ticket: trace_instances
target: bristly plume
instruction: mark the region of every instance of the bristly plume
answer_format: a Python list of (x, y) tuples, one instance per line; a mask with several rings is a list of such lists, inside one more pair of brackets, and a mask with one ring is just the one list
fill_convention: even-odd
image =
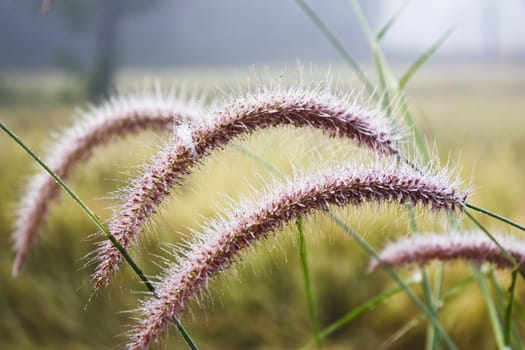
[[(327, 90), (298, 88), (292, 89), (274, 88), (276, 89), (259, 90), (254, 93), (234, 98), (229, 102), (212, 109), (205, 120), (188, 128), (176, 130), (179, 137), (159, 152), (142, 177), (135, 180), (123, 191), (124, 195), (121, 205), (115, 211), (109, 227), (110, 231), (126, 250), (135, 242), (144, 225), (169, 193), (172, 187), (181, 184), (183, 177), (191, 173), (194, 167), (213, 151), (224, 148), (232, 139), (248, 135), (258, 130), (278, 126), (310, 127), (320, 129), (328, 135), (352, 139), (359, 145), (373, 149), (377, 154), (398, 155), (398, 150), (394, 146), (399, 137), (392, 132), (389, 123), (379, 110), (367, 110), (354, 103), (349, 99), (335, 96)], [(99, 263), (93, 277), (95, 290), (107, 284), (110, 274), (117, 270), (122, 259), (120, 252), (108, 241), (102, 241), (95, 260)]]
[[(493, 264), (496, 268), (507, 269), (514, 268), (514, 264), (501, 248), (483, 232), (477, 231), (475, 232), (454, 232), (446, 234), (429, 233), (413, 235), (389, 244), (378, 254), (382, 261), (394, 267), (398, 267), (411, 264), (424, 265), (433, 260), (445, 261), (458, 260), (472, 261), (480, 264), (486, 262)], [(516, 260), (521, 270), (525, 272), (525, 242), (515, 237), (494, 235), (498, 243)], [(375, 270), (380, 267), (380, 262), (374, 259), (370, 265), (370, 270)]]
[(357, 166), (350, 166), (327, 170), (317, 175), (309, 175), (284, 183), (272, 184), (269, 191), (262, 200), (237, 205), (222, 218), (210, 222), (204, 229), (203, 234), (197, 234), (186, 252), (176, 252), (178, 262), (168, 267), (157, 286), (156, 296), (144, 301), (141, 311), (143, 317), (132, 331), (128, 349), (145, 349), (155, 342), (174, 317), (180, 317), (190, 300), (204, 290), (212, 278), (240, 259), (240, 253), (295, 219), (309, 214), (317, 210), (326, 210), (331, 206), (359, 205), (365, 202), (407, 204), (419, 205), (439, 211), (453, 212), (463, 210), (467, 194), (458, 192), (457, 183), (451, 184), (446, 176), (429, 174), (414, 170), (408, 166), (400, 166), (394, 164), (373, 167), (368, 169)]
[[(202, 115), (199, 103), (196, 99), (182, 99), (173, 94), (166, 94), (158, 91), (148, 94), (132, 95), (115, 97), (98, 107), (92, 107), (88, 110), (81, 113), (80, 117), (74, 125), (57, 136), (57, 140), (48, 153), (45, 161), (52, 170), (63, 179), (67, 179), (75, 168), (89, 158), (97, 148), (117, 139), (146, 130), (170, 130), (181, 122), (192, 122)], [(19, 273), (30, 245), (36, 239), (39, 228), (43, 224), (51, 202), (58, 197), (60, 190), (59, 185), (46, 173), (41, 171), (29, 179), (25, 194), (21, 197), (16, 224), (16, 228), (13, 234), (14, 248), (17, 253), (12, 271), (14, 276)]]

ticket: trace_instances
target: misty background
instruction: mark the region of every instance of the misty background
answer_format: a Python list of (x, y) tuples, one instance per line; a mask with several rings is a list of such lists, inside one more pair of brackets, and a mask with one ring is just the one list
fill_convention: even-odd
[[(55, 0), (47, 13), (40, 13), (40, 0), (1, 0), (0, 5), (0, 20), (2, 31), (0, 38), (0, 69), (42, 69), (61, 66), (67, 58), (71, 60), (88, 61), (93, 57), (96, 46), (96, 37), (108, 8), (104, 3), (118, 3), (113, 17), (119, 63), (124, 66), (206, 66), (260, 63), (292, 63), (297, 60), (330, 63), (342, 62), (338, 54), (294, 1), (272, 0), (263, 1), (251, 0), (192, 1), (184, 0), (119, 1), (115, 0)], [(525, 59), (525, 2), (521, 0), (474, 0), (429, 2), (422, 0), (415, 0), (410, 2), (397, 22), (385, 38), (384, 43), (387, 53), (399, 59), (408, 59), (426, 49), (449, 27), (455, 26), (454, 32), (437, 53), (436, 58), (521, 60)], [(356, 24), (355, 18), (346, 0), (314, 1), (308, 2), (355, 56), (365, 60), (369, 57), (363, 34)], [(375, 29), (379, 29), (406, 1), (369, 0), (361, 2), (367, 16)]]
[[(219, 1), (189, 0), (54, 0), (47, 11), (41, 11), (42, 0), (1, 0), (0, 5), (0, 72), (57, 71), (87, 80), (87, 95), (94, 100), (106, 95), (116, 74), (123, 69), (138, 70), (234, 67), (248, 67), (252, 65), (293, 66), (297, 62), (336, 66), (344, 63), (339, 54), (294, 0), (223, 0)], [(361, 2), (364, 11), (374, 30), (378, 31), (396, 12), (406, 4), (398, 20), (385, 37), (382, 43), (390, 62), (412, 62), (452, 27), (452, 33), (432, 58), (432, 62), (447, 61), (468, 63), (477, 62), (494, 64), (525, 63), (525, 0), (474, 0), (429, 2), (423, 0), (403, 1), (370, 0)], [(370, 63), (372, 59), (365, 37), (347, 1), (343, 0), (312, 0), (308, 2), (344, 45), (349, 52), (363, 64)]]

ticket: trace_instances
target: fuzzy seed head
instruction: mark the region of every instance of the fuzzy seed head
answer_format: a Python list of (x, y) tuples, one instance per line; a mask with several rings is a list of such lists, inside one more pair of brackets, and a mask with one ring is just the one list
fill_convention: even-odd
[(422, 174), (410, 168), (392, 165), (368, 169), (364, 169), (357, 166), (326, 170), (316, 175), (307, 175), (292, 181), (272, 185), (270, 191), (260, 200), (240, 204), (223, 218), (212, 221), (205, 227), (202, 234), (197, 234), (188, 251), (179, 256), (178, 262), (168, 267), (158, 283), (157, 294), (158, 298), (151, 298), (145, 302), (141, 311), (143, 318), (133, 331), (127, 349), (146, 349), (165, 329), (172, 318), (181, 316), (190, 300), (204, 290), (212, 278), (229, 267), (240, 258), (240, 253), (285, 225), (289, 222), (318, 210), (327, 210), (331, 206), (359, 205), (365, 202), (388, 203), (419, 205), (440, 211), (452, 212), (462, 210), (467, 195), (459, 192), (457, 186), (450, 183), (441, 175)]
[[(399, 267), (412, 264), (423, 265), (433, 260), (445, 261), (460, 260), (466, 260), (481, 264), (485, 262), (493, 264), (496, 268), (505, 269), (514, 268), (514, 264), (497, 245), (484, 232), (474, 231), (472, 232), (454, 232), (446, 234), (429, 233), (413, 235), (389, 244), (378, 254), (382, 261), (394, 267)], [(510, 236), (494, 235), (494, 237), (505, 250), (516, 260), (521, 270), (525, 272), (525, 242), (515, 237)], [(380, 267), (380, 262), (374, 259), (370, 265), (370, 270), (375, 270)]]
[[(196, 100), (184, 101), (173, 95), (168, 95), (158, 92), (150, 94), (142, 94), (138, 96), (125, 96), (115, 97), (98, 107), (92, 107), (82, 112), (73, 127), (65, 130), (60, 134), (56, 136), (56, 142), (52, 147), (45, 158), (46, 163), (61, 179), (67, 179), (76, 167), (90, 158), (95, 150), (112, 141), (146, 130), (169, 130), (182, 122), (193, 122), (202, 114)], [(41, 170), (29, 179), (25, 193), (20, 200), (15, 230), (13, 234), (14, 248), (17, 254), (13, 268), (13, 275), (17, 275), (23, 263), (28, 249), (37, 236), (38, 230), (43, 224), (51, 202), (57, 198), (60, 192), (60, 186), (45, 172)]]
[[(212, 108), (202, 122), (177, 130), (177, 135), (181, 136), (164, 147), (146, 169), (141, 178), (135, 180), (122, 192), (125, 193), (121, 206), (116, 209), (110, 225), (110, 231), (126, 250), (137, 239), (147, 221), (166, 197), (173, 186), (181, 185), (184, 177), (192, 172), (194, 167), (213, 151), (222, 149), (233, 139), (246, 136), (258, 130), (278, 126), (310, 127), (322, 130), (328, 135), (351, 139), (361, 146), (367, 147), (382, 155), (394, 155), (399, 153), (394, 147), (398, 137), (390, 131), (390, 126), (386, 118), (377, 111), (365, 110), (346, 99), (340, 98), (324, 90), (287, 89), (277, 88), (269, 90), (260, 90), (255, 93), (233, 98), (229, 102)], [(116, 248), (112, 247), (110, 242), (102, 242), (97, 253), (98, 266), (93, 276), (95, 290), (107, 284), (111, 272), (116, 271), (122, 258)]]

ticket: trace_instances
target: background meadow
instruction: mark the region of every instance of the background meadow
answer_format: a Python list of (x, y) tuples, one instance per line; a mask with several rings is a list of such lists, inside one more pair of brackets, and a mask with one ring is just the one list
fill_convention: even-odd
[[(70, 198), (64, 197), (52, 210), (52, 215), (20, 276), (11, 278), (12, 254), (10, 235), (14, 220), (13, 211), (26, 179), (36, 168), (35, 163), (9, 139), (3, 135), (0, 139), (0, 250), (0, 348), (21, 349), (78, 349), (113, 348), (122, 343), (131, 315), (123, 311), (134, 309), (144, 289), (128, 267), (123, 268), (109, 287), (91, 298), (90, 273), (85, 257), (93, 248), (96, 228)], [(520, 222), (525, 222), (525, 137), (525, 72), (523, 59), (502, 49), (497, 59), (441, 58), (424, 65), (410, 81), (406, 93), (417, 128), (443, 166), (448, 162), (463, 181), (475, 189), (469, 201)], [(183, 322), (202, 349), (280, 349), (299, 348), (312, 337), (308, 315), (295, 230), (290, 226), (247, 254), (245, 262), (214, 282), (209, 295), (192, 309)], [(252, 194), (271, 180), (272, 174), (258, 162), (231, 146), (224, 151), (213, 155), (165, 205), (148, 230), (155, 233), (132, 253), (149, 276), (160, 270), (158, 256), (167, 257), (164, 242), (177, 243), (227, 203), (229, 199)], [(368, 273), (369, 256), (339, 228), (320, 214), (306, 220), (306, 236), (313, 287), (321, 328), (330, 324), (354, 308), (395, 285), (384, 271)], [(87, 106), (86, 81), (79, 75), (44, 66), (29, 72), (6, 65), (0, 76), (0, 118), (39, 154), (44, 154), (51, 134), (71, 124), (75, 108)], [(399, 294), (357, 318), (324, 341), (324, 349), (393, 349), (424, 348), (427, 321), (405, 295)], [(77, 170), (69, 183), (99, 216), (108, 218), (115, 201), (108, 197), (154, 153), (163, 134), (146, 133), (138, 137), (116, 143)], [(450, 292), (440, 312), (440, 321), (460, 348), (492, 349), (496, 346), (486, 306), (477, 283), (468, 279), (473, 272), (467, 263), (445, 264), (444, 295)], [(365, 158), (367, 153), (341, 141), (330, 140), (313, 131), (281, 129), (257, 133), (240, 144), (290, 174), (293, 168), (313, 169), (325, 160), (340, 161)], [(224, 91), (238, 90), (252, 74), (246, 62), (225, 66), (211, 62), (203, 66), (124, 66), (116, 71), (114, 87), (138, 86), (147, 77), (162, 76), (162, 81), (186, 88), (206, 91), (210, 100), (224, 95)], [(366, 207), (339, 211), (346, 221), (379, 250), (387, 241), (409, 232), (408, 215), (404, 208)], [(363, 87), (353, 72), (336, 60), (331, 69), (338, 82), (337, 89), (348, 90)], [(525, 310), (521, 307), (525, 292), (523, 280), (519, 278), (516, 296), (515, 326), (521, 337), (525, 337)], [(417, 211), (420, 228), (441, 231), (450, 228), (445, 217)], [(510, 273), (498, 273), (486, 275), (495, 304), (504, 303), (491, 281), (492, 276), (501, 282), (501, 288), (508, 288)], [(165, 348), (186, 347), (173, 328), (165, 341)], [(492, 231), (510, 232), (508, 227), (486, 217), (478, 217)], [(330, 58), (315, 64), (314, 75), (323, 78), (330, 62)], [(273, 63), (270, 74), (276, 79), (283, 74), (282, 63)], [(394, 72), (400, 76), (409, 64), (400, 59), (394, 66)], [(374, 77), (374, 67), (363, 57), (366, 74)], [(403, 277), (409, 278), (418, 271), (413, 268), (399, 271)], [(291, 63), (285, 76), (294, 76), (295, 64)], [(344, 17), (349, 21), (355, 21), (349, 8)], [(431, 280), (435, 276), (432, 264), (428, 271)], [(421, 296), (421, 286), (415, 285), (414, 290)], [(321, 144), (312, 150), (313, 140)]]

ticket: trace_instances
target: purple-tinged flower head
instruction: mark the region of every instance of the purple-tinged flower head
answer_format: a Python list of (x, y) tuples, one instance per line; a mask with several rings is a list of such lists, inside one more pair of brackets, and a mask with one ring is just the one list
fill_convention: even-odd
[[(176, 131), (179, 137), (162, 149), (145, 171), (141, 178), (135, 180), (125, 189), (122, 204), (115, 211), (109, 227), (111, 232), (126, 250), (142, 231), (145, 224), (169, 193), (173, 186), (180, 185), (184, 177), (211, 152), (223, 148), (233, 139), (248, 135), (258, 130), (278, 126), (310, 127), (319, 129), (330, 135), (354, 140), (358, 145), (370, 148), (379, 154), (394, 155), (399, 154), (394, 145), (399, 137), (391, 132), (390, 124), (379, 110), (367, 110), (355, 104), (348, 98), (338, 97), (326, 90), (314, 89), (309, 90), (301, 88), (291, 89), (276, 88), (272, 89), (261, 89), (251, 94), (233, 98), (228, 102), (211, 109), (202, 122)], [(95, 290), (107, 284), (110, 274), (117, 270), (122, 259), (120, 252), (108, 241), (101, 242), (94, 260), (99, 262), (93, 277)]]
[[(429, 233), (414, 235), (403, 238), (386, 246), (379, 254), (380, 260), (394, 267), (399, 267), (412, 264), (423, 265), (433, 260), (445, 261), (460, 260), (466, 260), (480, 264), (487, 262), (501, 269), (509, 269), (514, 268), (514, 264), (499, 246), (483, 232), (477, 231), (473, 232), (454, 232), (446, 234)], [(509, 236), (493, 235), (498, 243), (516, 260), (521, 270), (525, 272), (525, 241)], [(380, 267), (379, 261), (373, 259), (370, 265), (370, 270), (375, 270)]]
[(236, 205), (222, 218), (210, 221), (201, 234), (196, 234), (187, 251), (175, 255), (178, 261), (167, 268), (157, 286), (156, 294), (144, 302), (141, 311), (143, 317), (132, 331), (128, 349), (145, 349), (157, 339), (174, 317), (181, 317), (189, 301), (205, 289), (212, 278), (239, 260), (241, 252), (295, 219), (305, 216), (317, 210), (326, 210), (331, 206), (359, 205), (365, 202), (402, 204), (409, 203), (441, 211), (452, 212), (462, 210), (466, 199), (466, 194), (459, 192), (456, 184), (450, 184), (447, 179), (441, 175), (424, 174), (407, 166), (397, 166), (395, 164), (367, 169), (356, 166), (326, 170), (316, 175), (310, 175), (280, 184), (273, 184), (261, 200)]
[[(45, 162), (55, 173), (63, 179), (67, 179), (75, 168), (89, 159), (95, 150), (114, 140), (146, 130), (169, 130), (182, 122), (193, 122), (202, 115), (198, 100), (189, 98), (185, 100), (177, 97), (173, 94), (165, 94), (158, 91), (156, 93), (115, 97), (99, 106), (91, 107), (86, 111), (82, 111), (78, 119), (73, 126), (56, 135), (56, 141), (48, 153)], [(51, 202), (59, 196), (60, 189), (57, 183), (44, 171), (40, 171), (29, 179), (25, 193), (20, 199), (16, 228), (13, 234), (14, 248), (17, 253), (13, 268), (13, 275), (17, 275), (21, 268), (30, 245), (36, 239), (39, 227), (43, 224)]]

